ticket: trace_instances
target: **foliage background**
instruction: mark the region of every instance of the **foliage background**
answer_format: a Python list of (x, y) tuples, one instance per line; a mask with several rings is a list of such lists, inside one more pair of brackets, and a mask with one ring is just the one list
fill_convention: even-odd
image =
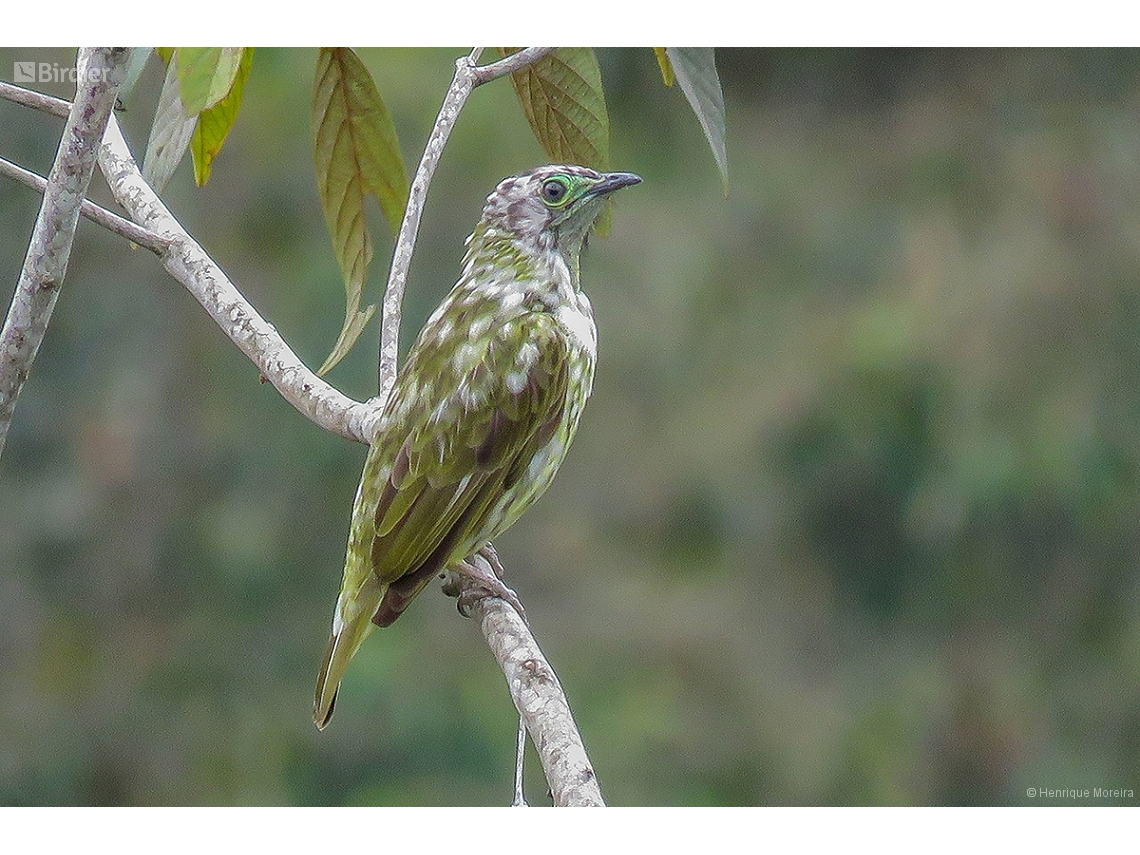
[[(600, 320), (601, 359), (595, 395), (568, 463), (545, 499), (497, 544), (540, 640), (566, 688), (608, 801), (613, 804), (1041, 804), (1026, 788), (1140, 787), (1140, 98), (1140, 55), (1133, 51), (718, 51), (727, 104), (731, 193), (726, 199), (699, 127), (679, 91), (665, 89), (650, 50), (600, 50), (613, 132), (613, 163), (646, 179), (620, 198), (610, 238), (593, 242), (583, 272)], [(0, 468), (0, 802), (7, 804), (506, 804), (516, 723), (499, 674), (474, 629), (434, 590), (356, 656), (329, 731), (319, 735), (308, 720), (312, 687), (337, 587), (350, 505), (365, 450), (321, 432), (286, 406), (151, 257), (84, 222), (49, 334), (22, 397)], [(323, 360), (341, 325), (343, 291), (317, 199), (307, 114), (316, 51), (258, 49), (238, 123), (203, 190), (183, 163), (165, 195), (174, 212), (311, 366)], [(462, 242), (497, 179), (543, 160), (505, 80), (476, 91), (459, 122), (434, 183), (409, 284), (405, 344), (457, 275)], [(394, 116), (410, 167), (415, 164), (461, 49), (361, 50)], [(0, 102), (0, 155), (47, 174), (62, 122)], [(15, 283), (39, 202), (32, 192), (0, 184), (0, 280)], [(153, 57), (121, 119), (140, 157), (162, 74)], [(329, 378), (359, 400), (375, 386), (374, 331)], [(19, 59), (73, 65), (72, 50), (0, 48), (0, 72)], [(377, 211), (378, 252), (367, 301), (377, 302), (387, 260)], [(535, 766), (529, 797), (546, 802)]]

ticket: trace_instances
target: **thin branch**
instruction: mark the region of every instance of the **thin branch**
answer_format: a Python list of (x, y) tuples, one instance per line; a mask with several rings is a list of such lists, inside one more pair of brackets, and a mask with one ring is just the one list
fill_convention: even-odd
[(61, 118), (67, 118), (72, 105), (67, 101), (0, 81), (0, 97), (11, 102), (43, 111)]
[(125, 48), (100, 48), (93, 51), (77, 85), (76, 99), (70, 110), (29, 245), (21, 275), (0, 336), (0, 453), (3, 448), (19, 394), (28, 376), (46, 330), (65, 275), (82, 203), (94, 169), (99, 142), (112, 112), (119, 87), (125, 77), (129, 51)]
[[(484, 637), (505, 676), (511, 697), (535, 744), (556, 805), (604, 806), (600, 789), (561, 686), (524, 620), (508, 602), (492, 596), (475, 597), (472, 609)], [(474, 88), (522, 68), (546, 55), (553, 48), (527, 48), (488, 66), (476, 66), (482, 49), (476, 47), (469, 55), (456, 60), (456, 72), (427, 143), (409, 193), (409, 199), (397, 241), (384, 298), (379, 365), (379, 403), (387, 400), (396, 376), (398, 339), (403, 295), (427, 191), (449, 135), (468, 96)], [(468, 579), (455, 573), (459, 586), (471, 588)], [(485, 562), (480, 554), (468, 560)]]
[[(81, 204), (80, 213), (89, 220), (161, 256), (169, 249), (170, 241), (84, 198)], [(11, 178), (43, 194), (47, 186), (47, 180), (40, 176), (0, 157), (0, 175)]]
[(409, 191), (409, 199), (396, 243), (384, 297), (378, 372), (378, 401), (386, 401), (396, 377), (399, 333), (403, 296), (427, 192), (444, 147), (461, 109), (474, 88), (534, 62), (553, 48), (527, 48), (493, 64), (481, 67), (476, 65), (482, 49), (477, 47), (468, 56), (457, 59), (455, 76), (445, 97)]
[[(488, 595), (466, 576), (454, 572), (450, 577), (461, 593), (470, 597), (470, 610), (506, 679), (508, 690), (536, 748), (555, 806), (604, 806), (600, 788), (558, 678), (546, 659), (524, 620), (512, 606), (498, 597)], [(468, 560), (486, 563), (480, 554)]]
[(479, 67), (474, 70), (476, 87), (521, 69), (537, 61), (554, 49), (550, 47), (528, 47), (491, 64)]
[(118, 203), (124, 207), (134, 221), (171, 243), (163, 258), (164, 268), (194, 296), (226, 334), (257, 367), (261, 373), (294, 408), (323, 428), (353, 441), (370, 442), (379, 413), (374, 405), (353, 401), (310, 371), (279, 334), (244, 297), (207, 253), (183, 228), (142, 176), (116, 121), (112, 116), (99, 155), (100, 166)]
[[(276, 329), (263, 318), (226, 277), (219, 267), (182, 227), (145, 181), (112, 115), (99, 154), (99, 164), (118, 203), (125, 208), (137, 225), (167, 245), (162, 257), (167, 271), (194, 295), (221, 328), (293, 407), (319, 426), (353, 441), (369, 443), (380, 414), (375, 402), (361, 403), (348, 398), (311, 372), (282, 339)], [(0, 98), (57, 115), (66, 115), (70, 105), (65, 101), (0, 81)]]

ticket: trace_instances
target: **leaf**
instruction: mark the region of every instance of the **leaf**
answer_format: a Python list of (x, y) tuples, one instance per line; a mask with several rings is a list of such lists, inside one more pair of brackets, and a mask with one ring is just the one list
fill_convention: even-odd
[(723, 95), (716, 69), (714, 48), (677, 48), (669, 47), (666, 52), (679, 84), (699, 120), (716, 160), (726, 195), (728, 188), (727, 159), (725, 144), (725, 112)]
[(658, 47), (653, 49), (659, 66), (661, 71), (665, 86), (671, 88), (674, 84), (675, 76), (673, 68), (668, 56), (667, 49)]
[[(596, 56), (591, 48), (558, 48), (525, 68), (512, 73), (511, 79), (524, 113), (536, 137), (552, 162), (581, 164), (601, 171), (609, 169), (609, 125), (600, 72)], [(501, 55), (506, 56), (515, 51), (500, 47)]]
[(368, 70), (352, 50), (345, 48), (322, 48), (318, 54), (311, 118), (318, 189), (336, 255), (343, 274), (346, 292), (346, 312), (344, 324), (336, 345), (319, 373), (327, 372), (350, 350), (375, 307), (371, 305), (361, 313), (359, 306), (373, 248), (363, 212), (366, 193), (375, 196), (394, 233), (400, 226), (408, 194), (408, 181), (394, 125)]
[(167, 66), (166, 76), (156, 109), (149, 137), (142, 170), (143, 177), (156, 192), (161, 192), (169, 181), (189, 144), (197, 119), (187, 117), (180, 97), (177, 70), (177, 55), (172, 55)]
[(139, 79), (151, 52), (151, 48), (130, 48), (130, 56), (127, 67), (126, 76), (123, 83), (118, 90), (117, 97), (120, 104), (125, 105), (129, 100), (134, 87)]
[(216, 104), (200, 113), (192, 137), (190, 145), (194, 165), (195, 181), (198, 186), (204, 185), (210, 177), (212, 162), (219, 152), (235, 121), (240, 105), (245, 82), (248, 77), (252, 63), (254, 48), (245, 48), (242, 53), (239, 68), (228, 93)]
[[(322, 376), (338, 364), (352, 348), (377, 309), (376, 305), (370, 304), (365, 309), (353, 311), (350, 316), (346, 316), (345, 323), (333, 349), (317, 372), (318, 376)], [(359, 305), (359, 296), (356, 303)]]
[(243, 48), (204, 48), (178, 47), (176, 53), (181, 98), (188, 116), (194, 116), (222, 100), (231, 89), (238, 73), (243, 55)]

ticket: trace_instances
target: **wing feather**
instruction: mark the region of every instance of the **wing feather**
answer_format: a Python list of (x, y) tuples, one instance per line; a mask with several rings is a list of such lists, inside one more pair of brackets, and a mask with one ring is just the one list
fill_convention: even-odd
[[(375, 536), (371, 545), (372, 571), (390, 587), (372, 621), (381, 625), (391, 623), (436, 572), (476, 551), (481, 544), (499, 533), (505, 494), (525, 473), (534, 455), (548, 442), (564, 413), (569, 381), (567, 343), (555, 320), (544, 313), (524, 313), (488, 334), (477, 361), (461, 375), (440, 378), (416, 413), (409, 412), (413, 425), (388, 427), (403, 440), (375, 513)], [(415, 352), (416, 361), (429, 361), (430, 349)], [(405, 371), (418, 368), (410, 358)]]

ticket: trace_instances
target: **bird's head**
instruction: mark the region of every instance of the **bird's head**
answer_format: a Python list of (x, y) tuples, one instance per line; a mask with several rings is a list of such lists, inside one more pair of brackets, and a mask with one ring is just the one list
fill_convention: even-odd
[(501, 231), (541, 251), (559, 250), (568, 260), (576, 256), (587, 234), (602, 210), (609, 194), (618, 189), (638, 183), (642, 180), (636, 174), (622, 172), (602, 173), (578, 165), (551, 165), (537, 168), (503, 180), (489, 196), (483, 211), (483, 225)]

